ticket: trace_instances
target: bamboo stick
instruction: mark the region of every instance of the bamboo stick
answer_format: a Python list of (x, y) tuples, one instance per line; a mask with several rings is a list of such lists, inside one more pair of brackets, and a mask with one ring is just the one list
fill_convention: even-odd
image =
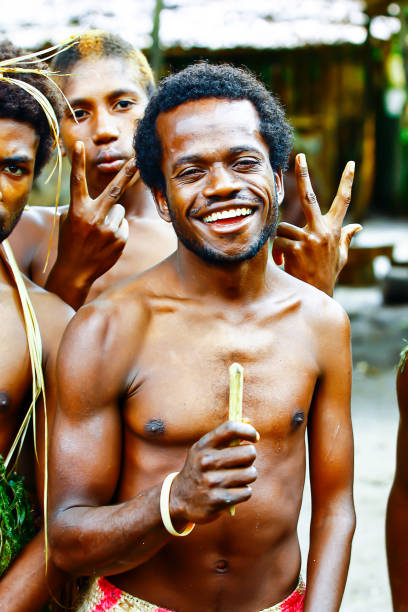
[[(244, 369), (239, 363), (233, 363), (229, 369), (229, 420), (240, 422), (242, 421), (243, 384), (243, 377)], [(235, 506), (230, 506), (229, 511), (231, 516), (235, 516)], [(234, 440), (230, 446), (234, 446), (239, 444), (239, 440)]]

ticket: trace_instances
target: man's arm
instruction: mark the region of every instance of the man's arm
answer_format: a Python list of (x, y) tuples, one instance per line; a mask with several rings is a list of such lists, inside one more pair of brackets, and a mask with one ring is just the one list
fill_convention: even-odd
[(323, 322), (319, 326), (319, 341), (323, 346), (320, 364), (322, 373), (316, 388), (308, 423), (310, 474), (312, 498), (312, 512), (310, 532), (310, 544), (307, 568), (307, 590), (304, 612), (320, 611), (337, 612), (340, 606), (346, 581), (351, 551), (351, 544), (355, 526), (355, 516), (353, 500), (353, 440), (350, 410), (351, 370), (349, 324), (347, 317), (338, 305), (333, 302), (330, 311), (326, 305), (326, 312), (321, 312)]
[(400, 365), (397, 377), (397, 390), (400, 418), (397, 442), (397, 448), (396, 471), (388, 502), (386, 524), (386, 538), (388, 566), (393, 602), (395, 612), (408, 612), (408, 606), (408, 367)]
[[(0, 582), (0, 612), (38, 612), (52, 597), (59, 598), (59, 588), (70, 578), (58, 568), (49, 560), (46, 574), (45, 543), (44, 529), (41, 529), (31, 542), (26, 546), (11, 566)], [(61, 338), (66, 326), (73, 314), (72, 310), (58, 298), (41, 290), (36, 289), (30, 293), (39, 323), (42, 337), (44, 364), (43, 368), (45, 381), (48, 424), (48, 431), (51, 432), (55, 410), (56, 389), (55, 384), (55, 372), (56, 358)], [(41, 506), (44, 498), (45, 435), (44, 402), (38, 401), (36, 411), (36, 431), (38, 456), (39, 460), (36, 464), (37, 496)]]
[(32, 541), (27, 544), (0, 582), (0, 612), (40, 612), (46, 604), (53, 597), (59, 601), (58, 589), (71, 578), (65, 574), (50, 561), (49, 561), (46, 575), (45, 559), (44, 530), (42, 528)]
[(348, 257), (348, 251), (352, 237), (363, 228), (358, 224), (352, 224), (341, 227), (351, 199), (351, 192), (354, 175), (354, 162), (348, 162), (341, 178), (337, 194), (329, 210), (326, 215), (322, 215), (309, 177), (306, 159), (303, 153), (296, 156), (295, 170), (301, 204), (307, 221), (306, 225), (302, 228), (283, 222), (279, 224), (272, 251), (275, 262), (280, 265), (284, 262), (285, 271), (332, 296), (337, 278), (347, 261)]
[[(129, 374), (148, 327), (148, 316), (142, 311), (135, 317), (128, 311), (106, 305), (106, 301), (99, 299), (80, 310), (68, 328), (62, 343), (57, 370), (59, 397), (50, 461), (50, 537), (54, 562), (64, 570), (77, 575), (121, 573), (144, 563), (172, 538), (162, 525), (159, 500), (163, 477), (121, 504), (112, 502), (121, 473), (122, 449), (123, 409), (120, 404), (126, 396)], [(179, 532), (187, 522), (207, 522), (216, 519), (221, 511), (230, 506), (247, 500), (251, 495), (249, 484), (256, 479), (256, 471), (252, 465), (256, 454), (253, 444), (229, 447), (230, 442), (238, 438), (253, 443), (257, 438), (257, 431), (249, 424), (226, 422), (200, 439), (187, 451), (184, 465), (169, 465), (169, 471), (181, 470), (171, 489), (170, 515)]]
[(58, 295), (76, 310), (83, 304), (94, 281), (112, 267), (121, 255), (127, 241), (129, 230), (124, 207), (116, 203), (125, 190), (139, 178), (134, 159), (128, 161), (100, 195), (93, 201), (88, 194), (85, 172), (85, 152), (83, 142), (77, 141), (72, 159), (71, 180), (71, 203), (67, 214), (61, 220), (59, 228), (59, 237), (57, 258), (50, 272), (45, 285), (46, 289)]

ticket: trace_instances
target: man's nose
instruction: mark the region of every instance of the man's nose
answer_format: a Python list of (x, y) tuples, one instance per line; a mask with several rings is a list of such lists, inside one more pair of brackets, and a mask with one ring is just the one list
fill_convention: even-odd
[(216, 196), (221, 197), (225, 197), (241, 189), (241, 184), (233, 172), (221, 165), (210, 170), (207, 180), (207, 182), (203, 190), (203, 195), (208, 198)]
[(115, 117), (106, 110), (104, 109), (98, 111), (95, 118), (94, 125), (94, 129), (92, 137), (94, 144), (101, 144), (108, 143), (115, 140), (119, 137), (119, 131), (115, 119)]

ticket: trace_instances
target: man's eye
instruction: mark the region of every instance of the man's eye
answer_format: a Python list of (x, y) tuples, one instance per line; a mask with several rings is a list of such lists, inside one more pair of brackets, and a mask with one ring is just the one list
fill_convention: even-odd
[(74, 114), (77, 119), (81, 119), (85, 117), (87, 114), (87, 112), (85, 110), (81, 109), (75, 109), (74, 112)]
[(130, 107), (136, 105), (134, 104), (136, 103), (131, 100), (121, 100), (116, 103), (115, 108), (121, 109), (125, 109), (130, 108)]
[(248, 158), (244, 158), (246, 159), (241, 159), (239, 160), (234, 164), (235, 168), (240, 169), (250, 169), (259, 165), (259, 161), (254, 159)]
[(198, 168), (188, 168), (184, 170), (178, 175), (180, 179), (181, 178), (193, 177), (199, 175), (201, 175), (202, 171)]
[(14, 176), (21, 176), (25, 173), (21, 167), (13, 165), (9, 165), (5, 167), (5, 171), (8, 173), (13, 175)]

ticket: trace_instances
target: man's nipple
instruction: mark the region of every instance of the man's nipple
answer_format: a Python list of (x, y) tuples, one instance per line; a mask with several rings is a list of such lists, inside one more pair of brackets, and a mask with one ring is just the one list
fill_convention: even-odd
[(11, 403), (10, 397), (9, 396), (7, 392), (1, 391), (0, 392), (0, 414), (3, 413), (7, 412), (10, 407)]
[(304, 422), (305, 418), (305, 413), (301, 410), (297, 410), (294, 414), (292, 418), (292, 430), (296, 430), (301, 427), (301, 426)]
[(164, 422), (160, 419), (152, 418), (145, 424), (145, 433), (151, 437), (162, 436), (165, 432), (165, 426)]

